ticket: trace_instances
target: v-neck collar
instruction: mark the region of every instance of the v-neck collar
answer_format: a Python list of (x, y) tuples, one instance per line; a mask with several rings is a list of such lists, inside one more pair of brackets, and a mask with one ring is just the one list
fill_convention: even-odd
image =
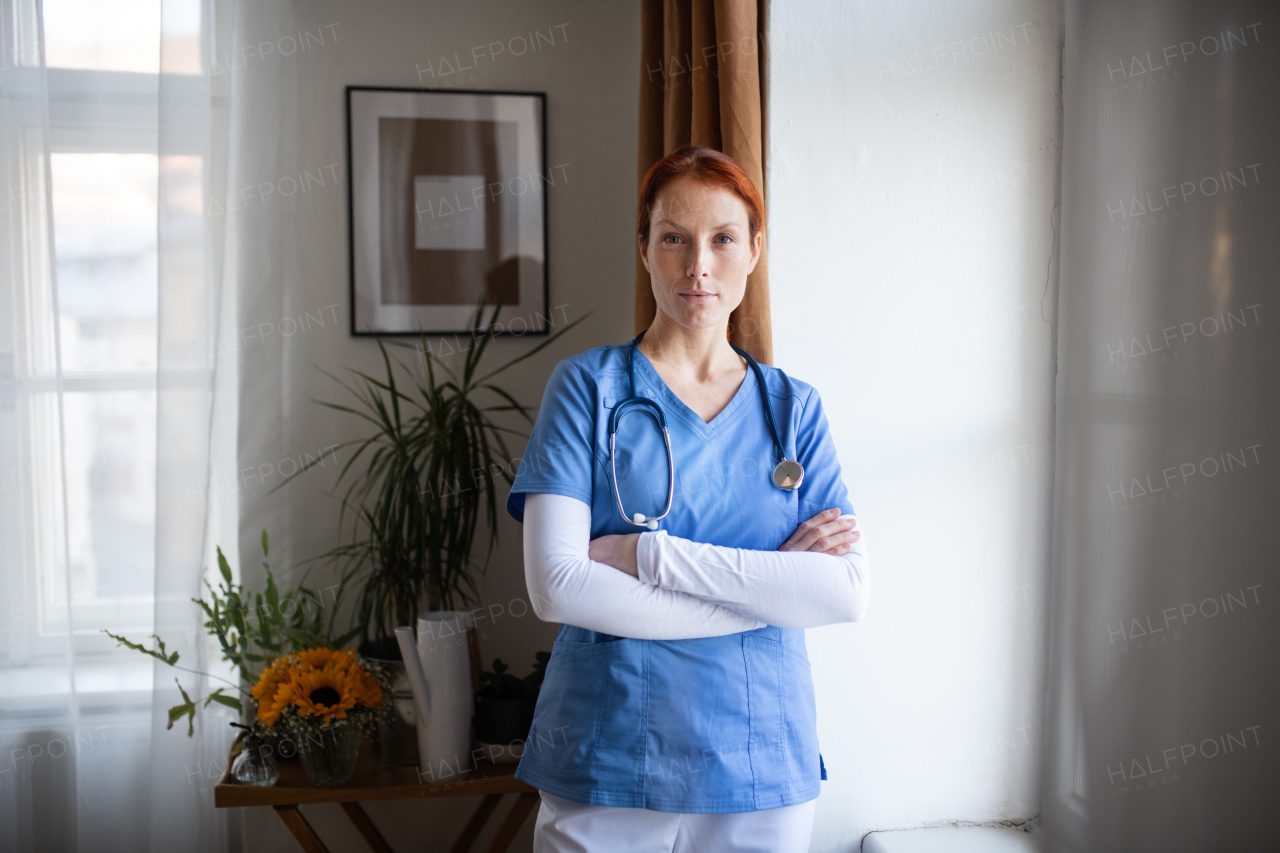
[(660, 397), (668, 415), (673, 415), (684, 421), (705, 439), (711, 440), (729, 423), (733, 421), (752, 397), (759, 395), (755, 373), (748, 365), (745, 377), (729, 402), (710, 422), (706, 422), (672, 391), (644, 353), (635, 347), (637, 383), (637, 393), (642, 394), (645, 387), (652, 389)]

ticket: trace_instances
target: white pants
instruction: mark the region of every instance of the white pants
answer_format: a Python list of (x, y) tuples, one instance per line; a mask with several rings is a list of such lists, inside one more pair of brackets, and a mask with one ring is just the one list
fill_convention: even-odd
[(758, 851), (762, 853), (806, 853), (809, 848), (816, 800), (779, 808), (749, 812), (704, 814), (669, 813), (645, 809), (582, 804), (543, 792), (535, 826), (533, 853), (727, 853), (731, 851)]

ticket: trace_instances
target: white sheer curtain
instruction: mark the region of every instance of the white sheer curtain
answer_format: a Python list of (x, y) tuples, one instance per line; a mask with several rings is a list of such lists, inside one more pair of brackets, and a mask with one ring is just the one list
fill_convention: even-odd
[(6, 195), (0, 207), (0, 614), (0, 850), (224, 850), (238, 841), (234, 815), (212, 809), (212, 782), (221, 771), (230, 735), (227, 712), (202, 711), (191, 739), (182, 723), (166, 731), (167, 709), (179, 700), (175, 674), (191, 696), (205, 690), (199, 679), (116, 647), (103, 628), (141, 640), (155, 631), (195, 669), (215, 665), (194, 604), (215, 543), (235, 542), (235, 492), (210, 486), (234, 478), (236, 428), (236, 363), (219, 344), (235, 317), (232, 246), (214, 200), (225, 200), (229, 81), (213, 72), (220, 22), (229, 28), (235, 10), (193, 0), (0, 0), (0, 154)]
[(1275, 679), (1280, 663), (1270, 591), (1276, 577), (1274, 518), (1280, 492), (1270, 456), (1280, 437), (1280, 344), (1270, 315), (1280, 248), (1275, 238), (1277, 195), (1271, 169), (1280, 141), (1275, 85), (1280, 57), (1268, 40), (1273, 6), (1241, 0), (1154, 2), (1147, 0), (1071, 0), (1065, 4), (1063, 186), (1050, 686), (1041, 810), (1047, 849), (1098, 852), (1276, 849), (1273, 807), (1280, 798), (1280, 760), (1268, 739), (1280, 725)]

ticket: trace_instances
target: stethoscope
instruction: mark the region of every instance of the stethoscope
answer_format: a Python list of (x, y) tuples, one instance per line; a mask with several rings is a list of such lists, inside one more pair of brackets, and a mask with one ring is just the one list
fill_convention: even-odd
[[(619, 512), (628, 524), (656, 530), (659, 521), (671, 511), (674, 491), (674, 459), (664, 411), (656, 400), (636, 395), (634, 356), (639, 342), (644, 334), (643, 330), (632, 342), (628, 360), (630, 396), (617, 403), (610, 416), (608, 429), (610, 459), (613, 487)], [(637, 406), (648, 410), (655, 418), (662, 431), (668, 463), (668, 490), (665, 507), (660, 515), (650, 517), (638, 512), (630, 517), (624, 509), (618, 485), (616, 466), (616, 434), (622, 415)], [(786, 491), (794, 491), (800, 487), (804, 476), (803, 466), (797, 461), (788, 459), (771, 408), (762, 370), (750, 354), (735, 345), (729, 344), (737, 353), (746, 359), (756, 376), (766, 417), (780, 461), (771, 473), (774, 486)]]

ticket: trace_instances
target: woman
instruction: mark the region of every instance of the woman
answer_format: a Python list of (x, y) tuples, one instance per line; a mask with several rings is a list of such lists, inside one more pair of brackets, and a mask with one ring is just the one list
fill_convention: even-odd
[[(652, 325), (628, 345), (599, 347), (564, 360), (554, 369), (506, 506), (523, 523), (527, 583), (538, 618), (562, 623), (537, 704), (535, 719), (516, 776), (541, 790), (542, 803), (535, 826), (535, 851), (807, 851), (814, 807), (825, 768), (817, 747), (815, 706), (802, 629), (860, 618), (870, 592), (867, 560), (818, 394), (812, 386), (746, 358), (727, 341), (727, 326), (762, 250), (763, 205), (749, 177), (733, 159), (712, 149), (683, 148), (653, 165), (642, 186), (636, 234), (658, 308)], [(670, 458), (654, 408), (630, 399), (634, 395), (659, 404), (670, 435)], [(616, 438), (611, 455), (608, 432), (616, 408)], [(778, 466), (785, 457), (804, 468)]]

